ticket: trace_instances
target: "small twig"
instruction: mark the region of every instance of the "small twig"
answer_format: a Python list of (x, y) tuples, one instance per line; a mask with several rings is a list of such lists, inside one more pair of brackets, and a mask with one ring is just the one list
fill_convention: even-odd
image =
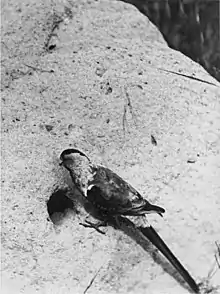
[(205, 80), (194, 77), (180, 73), (179, 73), (172, 71), (160, 68), (158, 68), (159, 70), (174, 74), (188, 78), (194, 80), (205, 83), (211, 85), (217, 86), (217, 85), (211, 82), (205, 81)]
[(215, 257), (216, 261), (217, 264), (219, 269), (220, 269), (220, 264), (218, 258), (220, 259), (220, 246), (217, 242), (216, 240), (215, 244), (216, 242), (217, 249), (217, 253), (215, 253)]
[(217, 240), (215, 243), (217, 248), (217, 252), (220, 258), (220, 246), (217, 242)]
[(102, 269), (104, 264), (102, 265), (101, 265), (99, 269), (95, 274), (91, 280), (89, 284), (84, 291), (83, 294), (87, 294), (86, 293), (92, 285), (95, 279), (99, 273), (101, 269)]
[[(215, 253), (215, 261), (213, 265), (209, 271), (207, 277), (203, 279), (202, 280), (199, 284), (200, 289), (200, 293), (202, 294), (206, 294), (213, 293), (218, 290), (219, 290), (220, 287), (218, 286), (213, 286), (211, 285), (211, 281), (212, 277), (216, 274), (217, 270), (220, 269), (220, 266), (218, 258), (220, 257), (220, 247), (218, 243), (216, 242), (215, 241), (217, 248), (217, 253)], [(217, 263), (217, 268), (215, 268), (216, 266)]]
[(50, 69), (52, 70), (46, 70), (36, 67), (29, 65), (25, 63), (24, 64), (24, 65), (36, 71), (45, 72), (50, 73), (54, 73), (54, 70)]
[[(60, 16), (54, 15), (54, 17), (52, 27), (45, 42), (44, 46), (46, 49), (47, 51), (49, 48), (49, 44), (52, 37), (56, 35), (54, 32), (55, 30), (59, 28), (59, 24), (63, 22), (64, 21)], [(54, 19), (57, 17), (59, 19)]]
[(126, 126), (127, 124), (127, 128), (128, 130), (127, 114), (127, 108), (129, 108), (130, 113), (134, 122), (135, 126), (137, 126), (136, 119), (136, 117), (133, 111), (133, 106), (132, 108), (131, 100), (130, 98), (127, 90), (125, 90), (126, 101), (125, 102), (123, 116), (123, 131), (125, 136)]
[(127, 104), (124, 105), (124, 106), (123, 119), (123, 123), (122, 121), (123, 125), (123, 132), (125, 137), (126, 128), (126, 124), (128, 129), (127, 115), (126, 117), (127, 113)]
[(156, 146), (157, 146), (157, 142), (154, 136), (152, 134), (151, 137), (151, 143)]
[(133, 111), (133, 106), (132, 108), (131, 100), (127, 91), (126, 89), (125, 92), (127, 100), (127, 106), (128, 106), (132, 117), (134, 121), (135, 127), (137, 124), (136, 123), (136, 119), (135, 115)]

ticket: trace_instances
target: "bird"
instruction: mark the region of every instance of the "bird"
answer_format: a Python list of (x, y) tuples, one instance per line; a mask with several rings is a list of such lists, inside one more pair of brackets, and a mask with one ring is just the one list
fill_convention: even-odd
[(69, 172), (75, 185), (82, 194), (86, 198), (98, 209), (107, 215), (114, 216), (120, 215), (127, 216), (144, 216), (150, 213), (156, 213), (161, 216), (165, 213), (165, 209), (157, 205), (153, 205), (141, 196), (139, 192), (118, 175), (111, 170), (103, 166), (94, 164), (82, 151), (75, 149), (68, 149), (63, 151), (60, 157), (62, 163)]
[(129, 217), (134, 217), (142, 220), (137, 229), (155, 245), (160, 252), (164, 255), (180, 274), (194, 292), (199, 294), (199, 287), (194, 280), (168, 247), (151, 225), (149, 223), (146, 217), (147, 214), (154, 213), (162, 217), (166, 210), (159, 206), (152, 204), (144, 198), (142, 196), (133, 186), (107, 167), (93, 163), (85, 153), (77, 149), (71, 148), (63, 151), (60, 156), (60, 165), (63, 165), (69, 172), (73, 182), (82, 195), (105, 217), (104, 221), (94, 224), (88, 221), (83, 225), (86, 227), (92, 227), (101, 233), (103, 233), (98, 227), (106, 225), (106, 220), (114, 218), (119, 226), (119, 217), (128, 217), (129, 222), (130, 221)]

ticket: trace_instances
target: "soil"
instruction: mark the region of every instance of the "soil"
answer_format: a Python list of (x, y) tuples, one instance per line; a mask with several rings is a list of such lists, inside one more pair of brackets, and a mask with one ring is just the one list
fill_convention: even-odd
[[(115, 1), (64, 1), (2, 0), (2, 103), (2, 151), (1, 200), (2, 224), (1, 257), (2, 293), (92, 293), (167, 293), (190, 293), (188, 289), (168, 263), (148, 244), (143, 245), (124, 231), (107, 226), (105, 235), (79, 225), (86, 218), (87, 214), (67, 172), (59, 163), (59, 154), (70, 146), (83, 150), (91, 159), (112, 169), (134, 186), (147, 200), (166, 208), (164, 219), (153, 215), (148, 217), (156, 230), (198, 283), (207, 276), (215, 263), (216, 243), (220, 243), (220, 90), (219, 83), (200, 66), (182, 54), (169, 48), (156, 27), (132, 5)], [(220, 286), (220, 269), (209, 279), (210, 286)], [(163, 70), (173, 71), (205, 80), (210, 84), (169, 73)]]

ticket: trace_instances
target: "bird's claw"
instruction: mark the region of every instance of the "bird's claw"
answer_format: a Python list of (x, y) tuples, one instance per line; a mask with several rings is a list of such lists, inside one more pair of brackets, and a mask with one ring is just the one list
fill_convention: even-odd
[(93, 228), (98, 232), (102, 234), (105, 234), (105, 232), (99, 229), (99, 227), (104, 226), (106, 226), (106, 222), (101, 221), (97, 223), (93, 223), (87, 220), (85, 220), (85, 223), (78, 223), (81, 225), (87, 228)]

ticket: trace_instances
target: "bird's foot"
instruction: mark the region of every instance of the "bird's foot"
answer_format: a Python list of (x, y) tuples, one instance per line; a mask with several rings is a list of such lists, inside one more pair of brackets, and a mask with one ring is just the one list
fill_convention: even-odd
[(101, 227), (107, 226), (107, 221), (100, 221), (96, 223), (93, 223), (87, 220), (85, 220), (85, 223), (78, 223), (81, 225), (87, 228), (93, 228), (98, 232), (102, 234), (104, 234), (106, 233), (98, 228)]

